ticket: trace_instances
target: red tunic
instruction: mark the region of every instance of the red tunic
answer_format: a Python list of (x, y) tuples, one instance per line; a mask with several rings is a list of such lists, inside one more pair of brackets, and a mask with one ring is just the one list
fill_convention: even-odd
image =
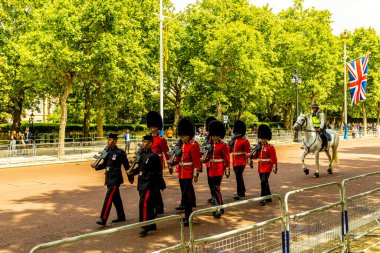
[(186, 143), (182, 143), (181, 148), (182, 152), (182, 156), (181, 157), (177, 157), (175, 158), (178, 163), (176, 166), (176, 172), (178, 172), (178, 178), (181, 179), (186, 179), (193, 178), (193, 176), (195, 169), (198, 173), (200, 172), (201, 164), (201, 157), (200, 148), (198, 142), (193, 139)]
[(230, 163), (230, 159), (228, 146), (223, 141), (219, 141), (221, 142), (211, 144), (213, 145), (213, 153), (208, 155), (209, 160), (210, 158), (210, 163), (209, 176), (212, 177), (219, 176), (223, 176), (225, 171), (225, 169), (229, 169)]
[(260, 173), (264, 173), (271, 172), (274, 165), (277, 165), (277, 161), (276, 152), (274, 146), (271, 145), (267, 143), (262, 146), (260, 151), (255, 154), (253, 158), (258, 160), (258, 172)]
[(245, 138), (238, 138), (234, 140), (234, 145), (229, 147), (229, 152), (232, 153), (232, 165), (233, 167), (238, 166), (246, 166), (247, 162), (247, 158), (250, 152), (250, 142)]
[(153, 139), (153, 143), (151, 149), (153, 152), (159, 155), (161, 162), (162, 169), (164, 168), (164, 164), (163, 155), (165, 156), (167, 161), (171, 158), (170, 157), (167, 153), (169, 150), (169, 148), (166, 139), (159, 136), (154, 136)]

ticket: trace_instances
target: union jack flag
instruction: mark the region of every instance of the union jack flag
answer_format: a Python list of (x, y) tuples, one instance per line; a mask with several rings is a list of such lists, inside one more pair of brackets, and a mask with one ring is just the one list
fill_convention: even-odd
[(365, 100), (366, 98), (366, 92), (368, 72), (368, 65), (369, 55), (360, 58), (354, 61), (347, 63), (348, 71), (349, 75), (349, 79), (351, 98), (351, 105), (353, 105), (357, 103), (361, 100)]

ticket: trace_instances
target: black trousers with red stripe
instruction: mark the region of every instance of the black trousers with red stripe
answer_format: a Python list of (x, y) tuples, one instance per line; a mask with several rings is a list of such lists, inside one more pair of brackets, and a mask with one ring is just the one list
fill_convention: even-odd
[(212, 196), (216, 199), (216, 205), (221, 205), (223, 204), (222, 195), (220, 190), (220, 186), (222, 181), (223, 176), (216, 176), (214, 177), (210, 177), (211, 189)]
[(243, 177), (243, 173), (245, 168), (245, 166), (236, 166), (234, 167), (233, 168), (235, 173), (236, 179), (237, 191), (237, 195), (239, 195), (241, 197), (245, 197), (245, 193), (246, 191)]
[[(191, 186), (190, 193), (192, 202), (190, 203), (192, 203), (192, 207), (196, 207), (196, 199), (194, 187), (192, 183), (191, 182)], [(183, 187), (180, 182), (181, 194), (182, 192), (181, 200), (181, 204), (179, 205), (184, 206), (185, 206), (184, 198), (183, 195), (184, 197), (183, 191), (184, 191)], [(180, 179), (179, 179), (180, 181), (182, 180)]]
[(261, 184), (261, 196), (264, 196), (271, 195), (270, 187), (269, 184), (269, 180), (270, 172), (266, 172), (268, 173), (259, 173)]
[(155, 210), (155, 202), (154, 200), (156, 196), (155, 192), (156, 191), (152, 189), (149, 189), (145, 190), (140, 190), (139, 193), (140, 197), (139, 204), (139, 220), (140, 222), (154, 219), (156, 218)]
[(195, 205), (195, 195), (194, 188), (192, 182), (193, 179), (191, 178), (189, 179), (179, 179), (180, 186), (181, 188), (182, 197), (181, 206), (182, 204), (185, 208), (185, 214), (186, 218), (188, 218), (192, 212), (192, 207), (196, 206)]
[(207, 167), (207, 180), (211, 195), (212, 196), (213, 196), (212, 193), (212, 180), (210, 176), (209, 175), (209, 169), (211, 168)]
[(119, 189), (120, 185), (118, 183), (117, 185), (111, 186), (107, 186), (107, 191), (104, 202), (100, 217), (101, 219), (106, 221), (108, 219), (112, 205), (112, 203), (113, 203), (116, 209), (118, 218), (125, 218), (125, 215)]

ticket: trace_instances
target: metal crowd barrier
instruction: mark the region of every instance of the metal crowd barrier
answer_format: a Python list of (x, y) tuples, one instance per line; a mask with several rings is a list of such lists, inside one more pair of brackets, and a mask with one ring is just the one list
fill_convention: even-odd
[(186, 242), (184, 236), (184, 226), (183, 221), (181, 216), (177, 215), (171, 215), (169, 216), (160, 218), (143, 222), (113, 228), (91, 233), (81, 235), (67, 238), (38, 245), (34, 247), (30, 250), (30, 253), (37, 252), (44, 249), (53, 248), (57, 247), (61, 245), (68, 244), (92, 238), (110, 234), (121, 231), (133, 229), (152, 224), (166, 222), (174, 220), (178, 220), (180, 224), (180, 237), (181, 243), (173, 246), (169, 248), (164, 251), (159, 252), (169, 252), (173, 250), (180, 250), (185, 253)]
[[(380, 234), (373, 234), (375, 230), (380, 229), (380, 189), (379, 185), (374, 185), (374, 189), (352, 196), (347, 196), (347, 185), (356, 180), (368, 177), (380, 176), (380, 171), (346, 179), (341, 183), (333, 182), (291, 191), (285, 194), (284, 203), (278, 194), (235, 202), (194, 211), (189, 218), (189, 240), (186, 244), (184, 237), (184, 228), (181, 216), (173, 215), (141, 223), (133, 224), (47, 243), (36, 246), (29, 252), (33, 252), (102, 235), (135, 228), (151, 224), (172, 220), (180, 220), (180, 233), (181, 243), (171, 247), (159, 250), (155, 252), (235, 252), (275, 253), (322, 252), (350, 252), (350, 243), (366, 235), (375, 236), (380, 236)], [(226, 232), (196, 239), (194, 225), (194, 218), (202, 214), (209, 213), (217, 210), (249, 204), (270, 198), (279, 200), (279, 216), (274, 218), (241, 228)], [(316, 191), (328, 187), (337, 187), (339, 191), (339, 201), (306, 211), (294, 214), (289, 214), (289, 197), (300, 193)], [(380, 245), (380, 241), (370, 246), (358, 252), (364, 252), (375, 246)]]
[[(314, 252), (313, 249), (318, 249), (318, 252), (328, 252), (335, 251), (338, 249), (344, 250), (345, 246), (343, 238), (344, 228), (343, 216), (344, 208), (344, 203), (342, 185), (336, 182), (333, 182), (287, 192), (284, 199), (284, 205), (286, 216), (286, 244), (287, 252), (295, 253), (302, 252)], [(339, 190), (340, 201), (307, 211), (290, 215), (289, 212), (289, 197), (295, 194), (308, 191), (317, 190), (326, 187), (330, 187), (335, 185)]]
[[(370, 235), (372, 237), (376, 236), (379, 237), (380, 235), (372, 232), (380, 229), (380, 186), (375, 184), (374, 189), (352, 196), (348, 196), (347, 191), (349, 185), (361, 179), (375, 176), (380, 177), (380, 172), (379, 171), (345, 179), (342, 184), (344, 194), (345, 208), (344, 212), (345, 216), (345, 226), (346, 242), (349, 252), (353, 252), (355, 251), (350, 251), (351, 243), (358, 240), (363, 237)], [(377, 242), (362, 250), (355, 252), (365, 252), (380, 244), (380, 241)]]
[[(285, 221), (282, 214), (283, 213), (282, 206), (283, 208), (282, 198), (278, 195), (273, 195), (245, 200), (241, 201), (208, 208), (194, 211), (189, 218), (190, 239), (189, 240), (191, 252), (251, 252), (260, 253), (281, 252), (285, 252)], [(201, 214), (213, 212), (223, 208), (227, 208), (250, 204), (271, 198), (279, 201), (279, 209), (280, 216), (272, 219), (261, 222), (248, 226), (220, 234), (216, 234), (208, 237), (195, 239), (194, 218)]]

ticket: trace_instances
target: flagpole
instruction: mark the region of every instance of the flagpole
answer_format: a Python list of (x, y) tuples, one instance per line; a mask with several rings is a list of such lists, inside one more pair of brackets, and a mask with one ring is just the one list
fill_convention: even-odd
[(347, 30), (345, 30), (344, 33), (344, 139), (346, 140), (348, 139), (348, 135), (347, 116), (347, 88), (346, 71), (347, 73), (346, 66), (346, 61), (347, 57), (346, 52), (346, 46)]

